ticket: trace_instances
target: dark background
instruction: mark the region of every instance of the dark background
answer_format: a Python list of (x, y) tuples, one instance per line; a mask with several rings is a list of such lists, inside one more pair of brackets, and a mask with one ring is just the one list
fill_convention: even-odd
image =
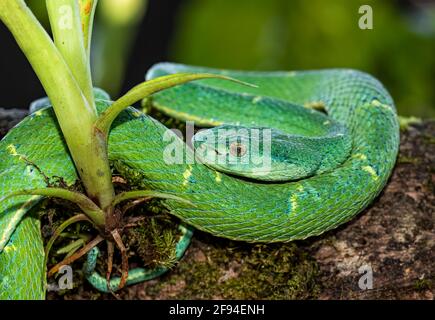
[[(124, 82), (122, 92), (143, 81), (146, 70), (153, 64), (160, 61), (168, 60), (168, 52), (170, 39), (173, 32), (176, 14), (182, 4), (183, 0), (151, 0), (148, 5), (146, 15), (141, 24), (139, 30), (132, 52), (131, 57), (128, 61), (127, 76)], [(38, 79), (7, 28), (0, 22), (0, 107), (9, 108), (27, 108), (32, 101), (39, 97), (45, 96), (45, 93)]]
[[(111, 94), (114, 98), (144, 80), (145, 71), (156, 62), (169, 61), (220, 68), (252, 70), (301, 70), (325, 68), (355, 68), (372, 74), (384, 84), (393, 96), (400, 115), (406, 116), (435, 117), (435, 0), (235, 0), (149, 0), (145, 16), (138, 28), (137, 36), (133, 43), (124, 80), (120, 92)], [(7, 29), (0, 23), (0, 107), (27, 108), (31, 101), (45, 95), (38, 80)], [(362, 30), (358, 28), (358, 7), (367, 4), (373, 7), (374, 30)]]

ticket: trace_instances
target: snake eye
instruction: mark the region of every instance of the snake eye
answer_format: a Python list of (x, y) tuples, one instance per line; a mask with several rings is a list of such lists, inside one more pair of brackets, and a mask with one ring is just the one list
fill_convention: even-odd
[(247, 151), (247, 149), (245, 145), (238, 142), (235, 142), (230, 145), (230, 154), (237, 157), (241, 157), (245, 155)]

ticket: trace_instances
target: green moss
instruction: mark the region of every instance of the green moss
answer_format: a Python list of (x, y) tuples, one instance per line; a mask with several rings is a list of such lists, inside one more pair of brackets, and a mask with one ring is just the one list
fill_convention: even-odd
[(419, 291), (430, 290), (432, 289), (432, 281), (429, 279), (420, 279), (416, 281), (415, 281), (414, 285), (415, 289)]
[(399, 154), (399, 156), (397, 162), (403, 164), (417, 164), (421, 161), (417, 158), (410, 157), (404, 156)]
[[(316, 297), (320, 289), (316, 279), (318, 271), (317, 265), (311, 257), (294, 244), (287, 244), (255, 245), (231, 241), (214, 237), (210, 235), (198, 232), (194, 243), (189, 250), (189, 254), (174, 268), (164, 276), (160, 277), (158, 282), (145, 286), (146, 294), (152, 297), (158, 298), (163, 295), (178, 299), (211, 299), (215, 298), (232, 299), (307, 299)], [(178, 233), (178, 220), (168, 215), (161, 207), (158, 200), (153, 200), (147, 203), (133, 208), (127, 212), (126, 216), (146, 217), (138, 227), (129, 229), (123, 237), (130, 253), (129, 259), (131, 263), (151, 267), (158, 265), (173, 267), (175, 263), (175, 246)], [(123, 171), (119, 173), (124, 177), (128, 177), (128, 185), (137, 188), (144, 188), (142, 176), (123, 167)], [(104, 275), (106, 266), (105, 262), (106, 254), (102, 245), (102, 252), (96, 269)], [(70, 233), (77, 234), (85, 232), (83, 224), (77, 224), (78, 230), (68, 229)], [(68, 244), (64, 241), (59, 242), (58, 246)], [(76, 267), (80, 271), (82, 261)], [(119, 255), (114, 262), (119, 261)]]
[(424, 141), (429, 144), (435, 144), (435, 137), (432, 135), (423, 135), (423, 141)]
[(419, 118), (411, 116), (411, 117), (398, 116), (400, 129), (401, 131), (405, 131), (409, 129), (410, 126), (423, 123), (421, 122), (423, 121)]
[(143, 265), (151, 267), (161, 266), (170, 268), (173, 267), (176, 262), (176, 251), (175, 249), (179, 233), (176, 222), (165, 216), (158, 218), (153, 217), (142, 221), (138, 227), (129, 230), (126, 239), (128, 241), (129, 245), (137, 254), (141, 258)]
[(154, 287), (147, 288), (147, 294), (156, 295), (168, 289), (168, 283), (183, 283), (185, 288), (174, 298), (185, 299), (211, 299), (215, 298), (232, 299), (307, 299), (316, 297), (319, 291), (319, 287), (315, 280), (318, 270), (316, 263), (305, 253), (294, 244), (252, 245), (237, 243), (210, 237), (212, 242), (219, 242), (208, 247), (203, 250), (191, 249), (203, 257), (199, 260), (191, 257), (182, 261), (170, 276), (170, 280), (162, 282)]

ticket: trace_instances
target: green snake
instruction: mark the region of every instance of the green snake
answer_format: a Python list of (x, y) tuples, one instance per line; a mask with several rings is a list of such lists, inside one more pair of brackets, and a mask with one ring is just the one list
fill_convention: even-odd
[[(194, 205), (168, 200), (161, 202), (167, 209), (186, 224), (220, 237), (250, 242), (285, 242), (321, 234), (349, 220), (368, 206), (384, 187), (394, 166), (399, 147), (399, 127), (393, 100), (380, 82), (366, 73), (345, 69), (286, 72), (248, 72), (219, 70), (164, 63), (155, 65), (147, 74), (148, 79), (162, 75), (180, 72), (205, 72), (222, 74), (259, 86), (247, 87), (235, 83), (212, 80), (203, 80), (176, 87), (154, 95), (149, 103), (158, 110), (178, 120), (193, 121), (196, 126), (217, 128), (200, 132), (192, 141), (197, 153), (173, 132), (146, 114), (131, 108), (122, 113), (112, 127), (109, 139), (109, 158), (114, 167), (126, 176), (133, 175), (140, 180), (140, 187), (177, 195), (190, 201)], [(75, 182), (77, 175), (50, 107), (36, 112), (25, 119), (0, 142), (0, 193), (5, 194), (21, 189), (46, 186), (48, 181), (60, 176), (68, 185)], [(42, 198), (21, 196), (0, 203), (0, 298), (13, 298), (21, 293), (9, 289), (26, 280), (26, 298), (42, 298), (41, 289), (45, 283), (45, 275), (40, 266), (43, 256), (38, 220), (32, 215), (24, 215)], [(250, 142), (260, 150), (260, 162), (212, 163), (208, 155), (214, 153), (226, 159), (251, 155)], [(224, 139), (208, 140), (218, 129), (237, 129), (235, 134), (224, 135)], [(93, 251), (88, 255), (87, 268), (91, 271), (98, 251)], [(145, 269), (132, 273), (132, 281), (147, 277)], [(111, 102), (101, 99), (95, 102), (103, 110)], [(265, 140), (264, 136), (271, 136), (273, 141)], [(318, 112), (318, 108), (324, 109), (326, 113)]]

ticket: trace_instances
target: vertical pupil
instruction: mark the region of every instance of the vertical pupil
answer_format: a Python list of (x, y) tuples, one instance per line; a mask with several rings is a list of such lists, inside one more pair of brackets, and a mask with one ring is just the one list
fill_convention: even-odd
[(237, 156), (241, 156), (242, 152), (242, 147), (241, 146), (237, 146), (236, 152), (237, 154)]
[(231, 145), (231, 149), (230, 152), (235, 156), (240, 157), (244, 155), (246, 151), (246, 150), (243, 144), (237, 143), (235, 143)]

